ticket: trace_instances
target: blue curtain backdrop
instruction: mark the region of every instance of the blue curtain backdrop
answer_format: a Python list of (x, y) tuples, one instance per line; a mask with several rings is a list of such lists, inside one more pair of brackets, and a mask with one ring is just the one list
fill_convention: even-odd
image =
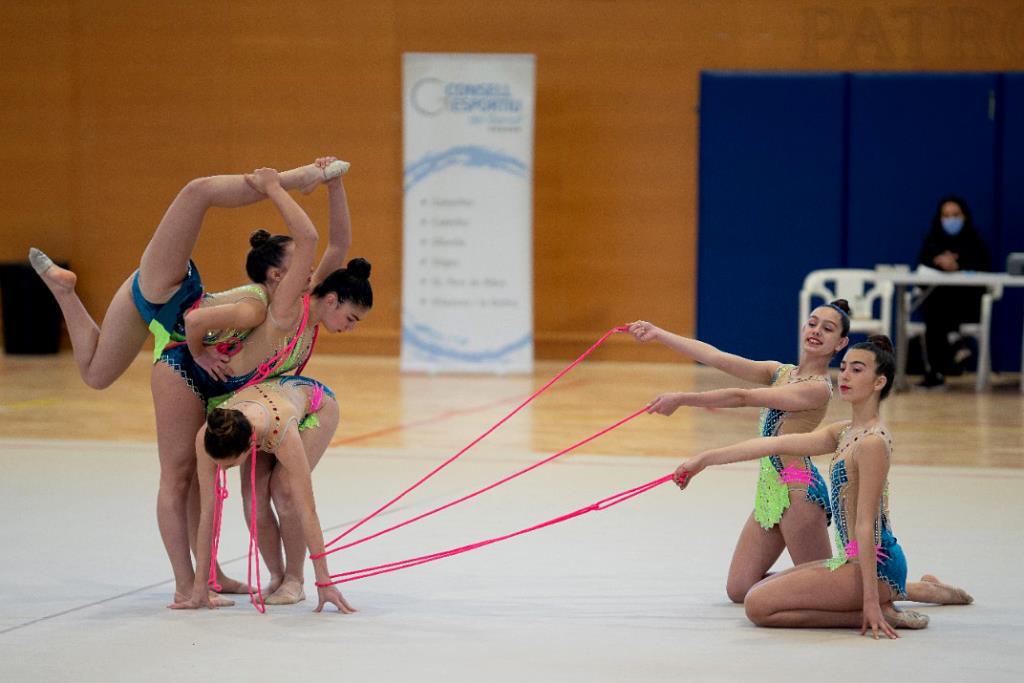
[[(872, 267), (879, 262), (913, 264), (939, 197), (952, 193), (963, 196), (971, 207), (977, 224), (993, 252), (993, 268), (1002, 271), (1008, 252), (1024, 250), (1024, 111), (1024, 74), (964, 73), (789, 73), (705, 72), (701, 74), (697, 327), (698, 337), (724, 349), (755, 358), (794, 359), (798, 321), (798, 293), (804, 276), (811, 270), (836, 267)], [(996, 371), (1020, 369), (1021, 292), (1007, 292), (994, 311), (993, 360)]]

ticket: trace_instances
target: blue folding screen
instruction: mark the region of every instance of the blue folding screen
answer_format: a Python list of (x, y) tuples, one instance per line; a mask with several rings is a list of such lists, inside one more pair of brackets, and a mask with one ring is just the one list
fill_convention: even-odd
[(842, 74), (769, 75), (734, 73), (705, 73), (701, 74), (697, 327), (700, 338), (721, 348), (749, 357), (794, 360), (798, 329), (798, 292), (805, 274), (812, 269), (840, 265), (843, 215), (842, 185), (834, 180), (843, 174), (845, 86)]
[[(1007, 255), (1012, 252), (1024, 252), (1024, 73), (1014, 73), (1001, 76), (1000, 111), (999, 117), (1001, 142), (997, 154), (999, 182), (997, 186), (997, 207), (999, 233), (993, 246), (994, 267), (1000, 270), (1005, 267)], [(993, 316), (993, 364), (996, 369), (1021, 370), (1021, 338), (1024, 315), (1024, 293), (1018, 288), (1005, 291), (1003, 300), (996, 304)]]
[[(881, 262), (914, 264), (939, 197), (951, 193), (962, 195), (971, 207), (977, 226), (993, 251), (993, 268), (1001, 271), (1007, 252), (1024, 248), (1024, 74), (960, 73), (809, 74), (795, 73), (706, 72), (701, 77), (697, 323), (698, 337), (725, 349), (753, 357), (791, 359), (795, 348), (797, 297), (803, 276), (811, 270), (833, 267), (872, 267)], [(1021, 293), (1007, 292), (994, 314), (993, 359), (996, 370), (1016, 370), (1020, 364)]]

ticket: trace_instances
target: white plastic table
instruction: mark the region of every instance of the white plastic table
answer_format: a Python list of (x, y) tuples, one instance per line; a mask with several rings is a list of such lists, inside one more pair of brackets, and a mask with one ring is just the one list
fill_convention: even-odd
[[(965, 272), (948, 273), (940, 272), (914, 272), (880, 271), (876, 273), (878, 279), (891, 281), (895, 287), (896, 311), (896, 332), (897, 336), (896, 355), (896, 369), (894, 388), (899, 391), (907, 389), (906, 369), (908, 342), (906, 331), (909, 314), (905, 301), (905, 293), (908, 287), (969, 286), (990, 288), (999, 287), (1024, 287), (1024, 276), (1010, 275), (1005, 273)], [(975, 388), (980, 391), (986, 389), (989, 381), (988, 372), (988, 363), (982, 363), (980, 358)], [(1022, 367), (1020, 387), (1024, 394), (1024, 339), (1022, 339), (1022, 349), (1021, 353)], [(989, 340), (984, 340), (983, 344), (987, 348)]]

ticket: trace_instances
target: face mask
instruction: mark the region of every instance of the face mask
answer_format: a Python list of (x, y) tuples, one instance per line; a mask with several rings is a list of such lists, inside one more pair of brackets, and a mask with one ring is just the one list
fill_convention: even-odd
[(962, 229), (964, 221), (963, 217), (955, 216), (953, 217), (941, 217), (941, 223), (944, 231), (951, 236), (957, 235)]

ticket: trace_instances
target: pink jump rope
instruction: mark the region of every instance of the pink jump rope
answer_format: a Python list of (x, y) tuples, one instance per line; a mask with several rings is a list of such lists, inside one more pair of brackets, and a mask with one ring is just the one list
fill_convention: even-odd
[[(265, 612), (265, 605), (262, 593), (259, 562), (256, 499), (256, 470), (257, 440), (254, 430), (251, 437), (250, 468), (250, 483), (252, 495), (247, 575), (248, 590), (250, 601), (259, 612)], [(222, 589), (216, 579), (216, 568), (223, 510), (223, 502), (228, 496), (226, 471), (218, 465), (215, 483), (215, 490), (213, 532), (209, 573), (207, 585), (218, 592)], [(308, 320), (310, 296), (307, 292), (303, 299), (303, 316), (299, 327), (290, 343), (269, 360), (259, 365), (253, 377), (235, 392), (236, 393), (259, 383), (278, 370), (294, 350), (307, 325)], [(311, 398), (310, 410), (315, 413), (323, 399), (323, 389), (317, 385)], [(295, 373), (300, 375), (312, 353), (312, 349), (315, 344), (319, 327), (315, 327), (310, 346), (310, 351)], [(252, 591), (252, 576), (255, 563), (256, 591)]]
[[(399, 561), (331, 575), (329, 582), (316, 582), (319, 587), (343, 583), (403, 569), (450, 557), (560, 523), (588, 513), (607, 509), (672, 480), (675, 475), (669, 474), (546, 521), (514, 532), (439, 552)], [(620, 326), (611, 329), (575, 360), (482, 434), (402, 492), (324, 545), (329, 548), (412, 492), (491, 434), (575, 367), (614, 334), (628, 331), (628, 326)], [(314, 559), (366, 542), (471, 499), (533, 470), (619, 427), (647, 411), (646, 406), (613, 424), (559, 452), (481, 489), (383, 530), (310, 557)], [(215, 508), (213, 554), (210, 571), (210, 585), (216, 590), (215, 574), (216, 552), (219, 545), (220, 517), (226, 492), (222, 487), (219, 470), (218, 475)], [(250, 599), (259, 611), (265, 611), (259, 584), (258, 547), (255, 506), (254, 501), (250, 533), (249, 572), (255, 555), (258, 594), (261, 601), (257, 603), (250, 587)], [(255, 467), (253, 463), (251, 470), (251, 482), (255, 502)], [(251, 460), (254, 464), (256, 447), (254, 438)], [(685, 473), (680, 483), (685, 483)]]

